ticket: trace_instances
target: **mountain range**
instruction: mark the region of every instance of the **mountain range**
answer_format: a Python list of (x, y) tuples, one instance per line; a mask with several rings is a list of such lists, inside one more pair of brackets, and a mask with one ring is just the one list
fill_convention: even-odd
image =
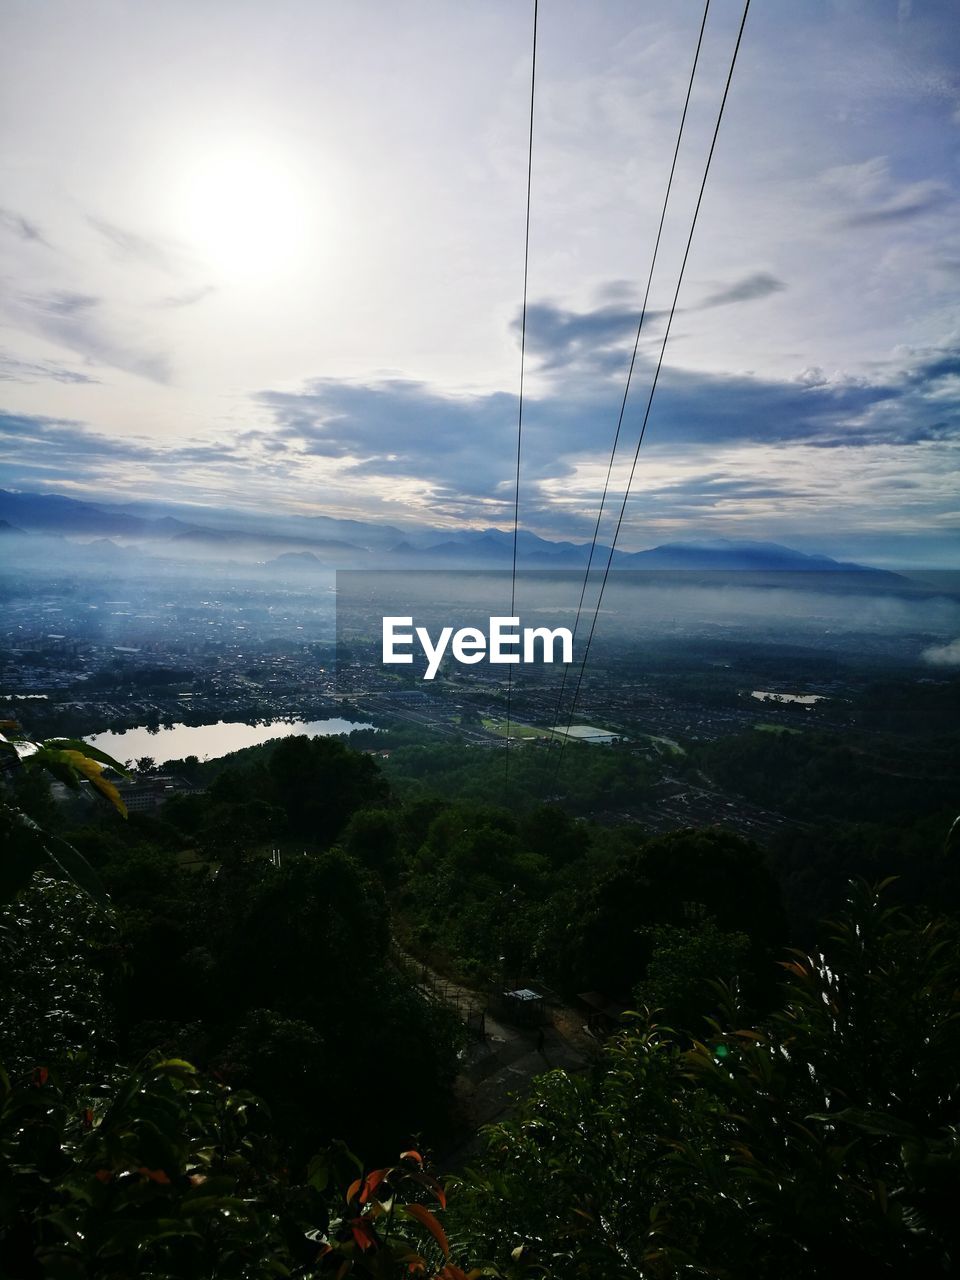
[[(389, 525), (328, 516), (265, 515), (211, 508), (165, 507), (158, 504), (120, 505), (47, 494), (0, 491), (0, 531), (8, 536), (38, 535), (88, 543), (99, 556), (121, 547), (132, 547), (169, 560), (226, 559), (255, 563), (298, 575), (323, 568), (510, 568), (513, 562), (513, 532), (494, 528), (453, 530), (422, 527), (402, 529)], [(773, 542), (714, 539), (670, 542), (637, 552), (616, 551), (612, 563), (617, 569), (855, 572), (877, 574), (885, 572), (822, 555), (811, 555)], [(584, 568), (590, 558), (590, 544), (549, 540), (522, 529), (517, 537), (517, 563), (525, 569)], [(593, 553), (593, 567), (599, 571), (608, 563), (609, 547), (598, 544)]]

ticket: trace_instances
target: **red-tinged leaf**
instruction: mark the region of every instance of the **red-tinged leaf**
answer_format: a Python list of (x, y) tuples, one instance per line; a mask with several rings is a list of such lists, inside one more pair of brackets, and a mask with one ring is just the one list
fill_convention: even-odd
[(409, 1172), (406, 1176), (416, 1182), (433, 1192), (441, 1207), (445, 1209), (447, 1206), (446, 1196), (443, 1188), (439, 1182), (435, 1179), (426, 1174), (418, 1172)]
[(411, 1275), (416, 1274), (423, 1274), (426, 1270), (426, 1264), (424, 1259), (419, 1257), (408, 1263), (408, 1271)]
[(81, 1121), (84, 1128), (89, 1130), (93, 1124), (93, 1113), (90, 1108), (86, 1108), (81, 1114)]
[(401, 1153), (401, 1159), (410, 1159), (414, 1161), (419, 1165), (423, 1165), (423, 1157), (416, 1150), (408, 1150)]
[(38, 1066), (33, 1069), (32, 1077), (33, 1083), (35, 1087), (40, 1087), (46, 1084), (49, 1078), (49, 1072), (46, 1067)]
[(351, 1232), (356, 1243), (362, 1252), (377, 1246), (378, 1242), (375, 1234), (367, 1222), (362, 1218), (355, 1218), (350, 1224)]
[(111, 1180), (113, 1176), (112, 1171), (107, 1169), (99, 1169), (95, 1174), (96, 1179), (105, 1184)]
[(156, 1169), (152, 1170), (145, 1166), (138, 1167), (137, 1172), (144, 1175), (152, 1181), (161, 1184), (170, 1184), (170, 1179), (163, 1169)]
[(360, 1203), (365, 1204), (385, 1179), (390, 1171), (385, 1168), (371, 1172), (367, 1177), (364, 1182), (363, 1188), (360, 1194)]
[(351, 1183), (346, 1192), (346, 1200), (348, 1204), (355, 1198), (360, 1190), (363, 1180), (358, 1178)]
[(449, 1245), (445, 1234), (440, 1224), (433, 1214), (423, 1206), (418, 1204), (408, 1204), (403, 1207), (403, 1211), (410, 1217), (417, 1221), (430, 1232), (439, 1245), (446, 1259), (449, 1255)]
[(454, 1264), (448, 1262), (439, 1273), (440, 1280), (467, 1280), (466, 1274), (458, 1267)]

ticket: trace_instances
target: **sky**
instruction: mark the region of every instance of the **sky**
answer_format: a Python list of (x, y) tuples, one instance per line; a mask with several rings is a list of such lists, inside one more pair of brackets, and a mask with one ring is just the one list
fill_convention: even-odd
[[(0, 487), (122, 501), (144, 499), (449, 527), (513, 525), (533, 0), (166, 0), (161, 6), (123, 0), (3, 0), (0, 20)], [(753, 0), (620, 536), (625, 550), (702, 537), (768, 539), (874, 563), (960, 566), (960, 500), (957, 480), (960, 392), (960, 23), (951, 0)], [(702, 12), (700, 0), (539, 0), (520, 501), (520, 524), (546, 537), (588, 540), (593, 533)], [(612, 533), (661, 344), (740, 16), (740, 3), (711, 0), (699, 63), (600, 538)]]

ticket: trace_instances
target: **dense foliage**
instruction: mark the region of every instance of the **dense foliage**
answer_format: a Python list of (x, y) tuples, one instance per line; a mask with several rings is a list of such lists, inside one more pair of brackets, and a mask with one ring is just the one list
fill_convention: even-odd
[[(200, 790), (126, 819), (107, 764), (64, 739), (30, 745), (9, 729), (11, 766), (1, 784), (0, 1063), (0, 1275), (96, 1279), (100, 1277), (421, 1276), (461, 1280), (470, 1261), (500, 1276), (779, 1277), (945, 1274), (957, 1263), (959, 974), (955, 859), (940, 781), (909, 788), (872, 816), (863, 761), (828, 742), (760, 733), (728, 742), (741, 787), (765, 801), (776, 787), (785, 806), (821, 796), (826, 820), (782, 836), (769, 850), (719, 827), (652, 835), (643, 826), (585, 821), (581, 804), (536, 803), (543, 749), (518, 752), (517, 774), (529, 778), (523, 804), (505, 806), (499, 753), (430, 747), (407, 738), (385, 764), (334, 739), (291, 738), (188, 773)], [(446, 1197), (420, 1152), (450, 1152), (466, 1135), (453, 1088), (466, 1033), (454, 1011), (417, 986), (397, 947), (484, 993), (514, 982), (549, 982), (570, 1010), (581, 992), (635, 1012), (584, 1074), (546, 1073), (513, 1117), (487, 1129), (482, 1156)], [(648, 785), (648, 759), (583, 747), (580, 787), (621, 800)], [(904, 878), (881, 892), (861, 885), (838, 921), (813, 933), (811, 907), (835, 908), (839, 883), (865, 868), (876, 882), (891, 859)], [(42, 771), (97, 787), (101, 804), (52, 805)], [(673, 767), (722, 771), (727, 760), (706, 747)], [(831, 799), (837, 779), (852, 778), (848, 812)], [(781, 963), (798, 918), (806, 950)], [(945, 916), (894, 904), (937, 901)]]
[[(410, 1149), (397, 1165), (367, 1173), (346, 1147), (333, 1147), (313, 1160), (303, 1181), (291, 1180), (262, 1101), (207, 1078), (182, 1059), (157, 1059), (129, 1073), (94, 1079), (81, 1091), (65, 1089), (56, 1072), (39, 1066), (23, 1081), (0, 1075), (0, 1273), (23, 1280), (42, 1277), (100, 1280), (168, 1280), (229, 1280), (356, 1273), (367, 1277), (418, 1273), (441, 1280), (465, 1280), (463, 1271), (448, 1263), (449, 1246), (439, 1220), (424, 1201), (446, 1204), (442, 1187), (422, 1171), (423, 1158)], [(353, 1180), (341, 1198), (337, 1179), (346, 1171)]]
[(891, 909), (864, 887), (815, 955), (799, 954), (787, 964), (781, 1007), (759, 1025), (742, 1027), (733, 1004), (705, 1041), (686, 1042), (643, 1022), (610, 1045), (595, 1073), (580, 1079), (559, 1071), (543, 1076), (517, 1119), (489, 1129), (480, 1170), (455, 1203), (456, 1237), (497, 1265), (520, 1251), (531, 1262), (558, 1276), (671, 1277), (679, 1275), (785, 1277), (909, 1276), (947, 1274), (958, 1261), (956, 1199), (960, 1186), (960, 1076), (960, 954), (955, 926)]

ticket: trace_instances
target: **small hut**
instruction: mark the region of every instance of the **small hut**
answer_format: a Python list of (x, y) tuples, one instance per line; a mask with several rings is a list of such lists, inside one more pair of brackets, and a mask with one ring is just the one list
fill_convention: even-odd
[(529, 988), (521, 988), (500, 993), (496, 1002), (498, 1016), (515, 1025), (535, 1027), (543, 1024), (546, 1014), (544, 997), (539, 993)]

